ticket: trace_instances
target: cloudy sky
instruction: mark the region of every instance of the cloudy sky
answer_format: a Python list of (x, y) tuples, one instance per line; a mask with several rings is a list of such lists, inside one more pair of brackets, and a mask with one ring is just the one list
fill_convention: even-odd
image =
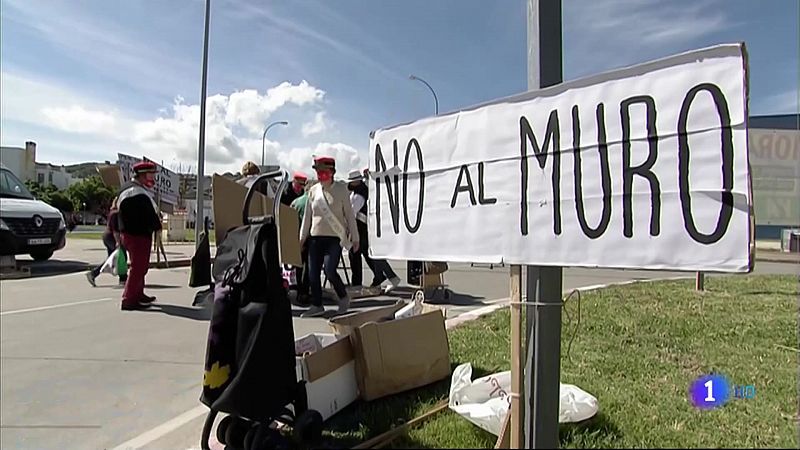
[[(522, 0), (489, 2), (474, 0), (376, 2), (343, 0), (321, 1), (212, 0), (211, 34), (208, 83), (206, 172), (238, 170), (246, 159), (260, 161), (264, 125), (283, 119), (290, 125), (271, 128), (267, 142), (267, 161), (293, 169), (309, 169), (311, 154), (329, 154), (338, 158), (341, 171), (366, 165), (370, 130), (433, 115), (433, 98), (423, 84), (407, 79), (412, 72), (428, 81), (438, 93), (441, 113), (526, 90), (526, 2)], [(3, 146), (22, 146), (27, 139), (38, 142), (38, 160), (57, 163), (115, 160), (118, 152), (164, 161), (168, 167), (196, 167), (198, 131), (204, 0), (0, 0), (0, 103), (0, 139)], [(569, 0), (564, 2), (564, 78), (570, 79), (714, 44), (743, 41), (748, 45), (751, 74), (751, 110), (753, 114), (798, 113), (798, 54), (800, 2), (793, 0)]]

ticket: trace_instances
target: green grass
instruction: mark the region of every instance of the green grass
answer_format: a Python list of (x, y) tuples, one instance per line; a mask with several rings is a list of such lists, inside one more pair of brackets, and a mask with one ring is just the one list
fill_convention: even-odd
[[(585, 423), (560, 426), (560, 445), (565, 448), (676, 447), (753, 447), (798, 448), (797, 424), (798, 353), (778, 346), (798, 348), (798, 279), (791, 276), (736, 276), (706, 278), (706, 293), (695, 292), (692, 281), (664, 281), (616, 287), (582, 294), (580, 327), (567, 354), (569, 341), (575, 332), (578, 302), (571, 300), (565, 307), (562, 337), (561, 382), (575, 384), (598, 398), (600, 413)], [(335, 445), (353, 445), (430, 410), (434, 404), (448, 396), (449, 379), (435, 385), (372, 402), (357, 402), (330, 420), (328, 439)], [(504, 310), (450, 331), (452, 367), (463, 362), (472, 362), (475, 377), (509, 368), (509, 311)], [(394, 448), (492, 448), (496, 439), (448, 409), (393, 443)], [(700, 412), (690, 405), (687, 393), (690, 382), (698, 376), (712, 372), (722, 373), (734, 384), (755, 384), (757, 391), (754, 400), (733, 399), (721, 409)]]

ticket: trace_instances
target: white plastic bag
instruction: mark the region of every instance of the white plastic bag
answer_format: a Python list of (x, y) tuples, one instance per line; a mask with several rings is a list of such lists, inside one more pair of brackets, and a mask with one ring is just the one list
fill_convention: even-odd
[(117, 259), (118, 253), (120, 249), (116, 248), (103, 264), (101, 267), (100, 273), (107, 273), (111, 275), (117, 275)]
[[(509, 395), (511, 380), (511, 371), (500, 372), (471, 381), (472, 367), (470, 363), (465, 363), (455, 369), (452, 376), (448, 407), (479, 427), (497, 436), (500, 434), (505, 417), (508, 412), (511, 399)], [(598, 407), (596, 398), (576, 386), (568, 384), (560, 384), (559, 423), (579, 422), (592, 417), (597, 413)]]

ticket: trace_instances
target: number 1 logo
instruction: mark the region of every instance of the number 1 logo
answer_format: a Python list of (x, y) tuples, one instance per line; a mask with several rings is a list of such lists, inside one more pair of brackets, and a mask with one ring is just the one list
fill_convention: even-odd
[(711, 409), (719, 407), (723, 405), (728, 401), (729, 395), (729, 384), (724, 376), (717, 374), (702, 376), (691, 383), (689, 390), (689, 397), (694, 407), (701, 409)]

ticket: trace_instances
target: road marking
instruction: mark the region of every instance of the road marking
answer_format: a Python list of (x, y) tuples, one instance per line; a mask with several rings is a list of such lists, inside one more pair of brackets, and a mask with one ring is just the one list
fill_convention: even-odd
[(137, 450), (168, 434), (173, 431), (208, 412), (208, 408), (202, 404), (196, 407), (132, 439), (112, 449), (113, 450)]
[(4, 311), (0, 312), (0, 316), (25, 313), (30, 312), (34, 312), (54, 309), (71, 306), (94, 303), (112, 300), (112, 298), (102, 298), (98, 299), (82, 301), (53, 305), (31, 308), (15, 310), (8, 311)]

